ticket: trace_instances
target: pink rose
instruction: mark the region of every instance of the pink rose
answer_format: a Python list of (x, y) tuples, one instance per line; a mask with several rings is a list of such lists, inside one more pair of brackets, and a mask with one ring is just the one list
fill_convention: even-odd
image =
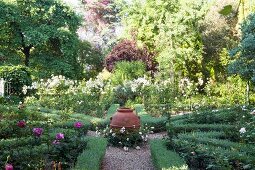
[(56, 135), (56, 139), (59, 140), (64, 139), (64, 134), (62, 133), (57, 133)]
[(75, 122), (74, 125), (75, 128), (81, 128), (83, 125), (83, 123), (81, 122)]
[(13, 170), (13, 168), (12, 164), (6, 164), (5, 166), (5, 170)]
[(40, 137), (41, 136), (43, 132), (43, 128), (33, 128), (33, 134), (38, 137)]

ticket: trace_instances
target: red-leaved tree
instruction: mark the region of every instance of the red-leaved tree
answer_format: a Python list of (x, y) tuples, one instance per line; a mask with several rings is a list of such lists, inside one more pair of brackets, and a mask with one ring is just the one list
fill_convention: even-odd
[(148, 71), (153, 71), (153, 73), (156, 69), (156, 63), (154, 59), (154, 55), (150, 52), (148, 50), (146, 47), (140, 48), (138, 48), (137, 43), (133, 40), (122, 40), (116, 45), (114, 47), (110, 53), (109, 53), (105, 59), (105, 64), (106, 68), (108, 71), (112, 71), (114, 67), (116, 62), (121, 61), (140, 61), (144, 62)]

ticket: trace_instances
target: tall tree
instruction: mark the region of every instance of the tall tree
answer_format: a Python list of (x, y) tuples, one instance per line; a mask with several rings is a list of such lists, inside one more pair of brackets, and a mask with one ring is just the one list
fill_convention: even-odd
[[(213, 0), (209, 10), (205, 16), (205, 18), (202, 22), (202, 29), (201, 29), (204, 53), (203, 54), (203, 58), (202, 66), (204, 67), (204, 71), (207, 76), (205, 78), (211, 77), (213, 80), (220, 81), (225, 81), (228, 75), (226, 66), (230, 59), (229, 58), (228, 51), (232, 48), (237, 44), (238, 36), (238, 32), (236, 28), (237, 20), (236, 10), (238, 9), (238, 2), (235, 0)], [(226, 6), (228, 6), (231, 5), (232, 7), (228, 16), (224, 17), (220, 14), (222, 9), (227, 10)]]
[[(50, 69), (54, 68), (58, 74), (64, 74), (70, 77), (75, 76), (75, 71), (82, 71), (77, 59), (78, 57), (77, 49), (79, 42), (76, 32), (81, 23), (81, 18), (69, 7), (56, 0), (15, 0), (11, 1), (5, 0), (0, 1), (0, 25), (1, 29), (0, 33), (1, 51), (16, 51), (23, 60), (25, 65), (35, 67), (42, 69), (43, 65), (47, 65), (46, 69)], [(9, 57), (10, 53), (4, 53)], [(1, 50), (4, 48), (8, 50)]]
[(175, 0), (171, 1), (167, 0), (145, 0), (147, 1), (134, 0), (131, 4), (126, 6), (122, 12), (122, 16), (124, 24), (127, 29), (127, 33), (135, 34), (138, 41), (144, 43), (152, 51), (157, 52), (157, 60), (159, 64), (159, 69), (163, 76), (171, 77), (174, 79), (175, 75), (189, 77), (196, 81), (198, 76), (202, 76), (201, 65), (203, 58), (202, 54), (203, 52), (203, 45), (200, 30), (199, 31), (200, 24), (206, 12), (206, 3), (202, 1), (188, 0)]
[(92, 43), (104, 52), (106, 50), (114, 44), (116, 36), (116, 27), (118, 27), (119, 23), (119, 18), (117, 14), (119, 12), (119, 8), (118, 7), (113, 0), (82, 0), (82, 1), (84, 5), (85, 23), (83, 29), (85, 33), (84, 35), (83, 33), (84, 39), (85, 39)]
[(231, 50), (230, 52), (231, 56), (235, 59), (229, 64), (229, 69), (230, 73), (235, 74), (239, 74), (246, 82), (247, 80), (247, 90), (246, 94), (247, 98), (246, 102), (249, 104), (249, 90), (250, 82), (255, 85), (255, 14), (250, 14), (241, 26), (241, 38), (240, 42), (237, 47)]

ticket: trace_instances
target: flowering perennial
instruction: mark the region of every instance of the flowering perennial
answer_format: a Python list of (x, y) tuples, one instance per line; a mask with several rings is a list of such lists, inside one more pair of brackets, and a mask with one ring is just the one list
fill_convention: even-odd
[(75, 122), (74, 125), (75, 128), (81, 128), (83, 125), (83, 123), (81, 122)]
[(62, 133), (57, 133), (56, 135), (56, 139), (59, 140), (64, 139), (64, 134)]
[(14, 169), (12, 164), (6, 164), (5, 166), (5, 170), (13, 170)]
[(33, 134), (38, 137), (40, 137), (41, 136), (43, 132), (43, 128), (33, 128)]
[(24, 120), (20, 120), (17, 124), (18, 127), (23, 128), (26, 126), (26, 122)]

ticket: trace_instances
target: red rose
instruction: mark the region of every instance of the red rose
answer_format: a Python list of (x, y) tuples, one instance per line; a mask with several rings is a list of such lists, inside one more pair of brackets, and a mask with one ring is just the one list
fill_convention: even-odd
[(18, 122), (17, 125), (18, 127), (23, 128), (26, 126), (26, 122), (23, 120), (22, 120)]

